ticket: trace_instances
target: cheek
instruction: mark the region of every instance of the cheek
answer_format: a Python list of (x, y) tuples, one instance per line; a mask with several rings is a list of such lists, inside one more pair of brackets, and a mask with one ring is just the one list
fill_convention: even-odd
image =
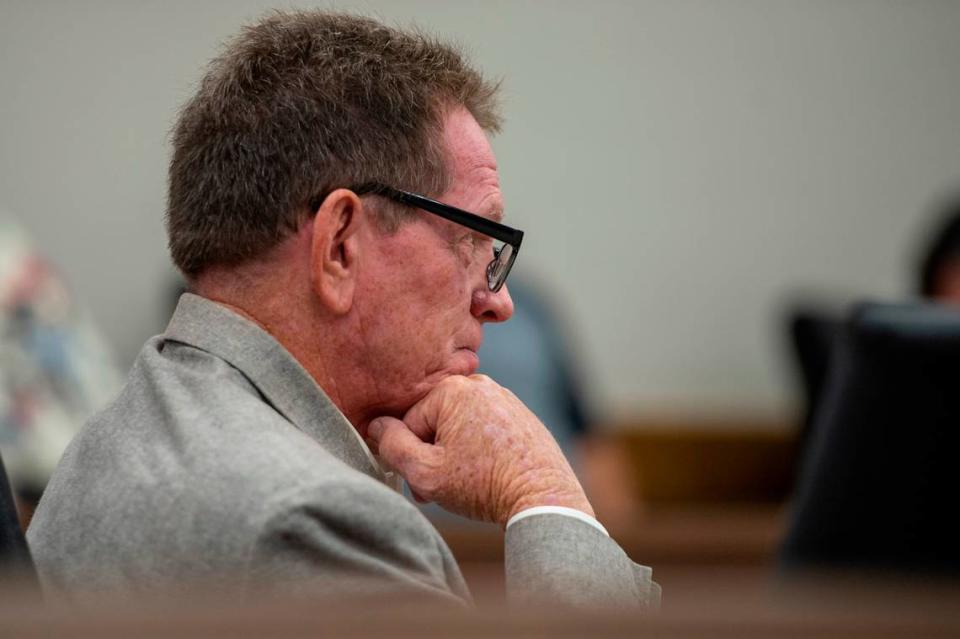
[(387, 251), (383, 252), (382, 260), (369, 270), (363, 286), (359, 287), (357, 300), (364, 310), (363, 330), (368, 342), (376, 348), (391, 352), (395, 363), (416, 367), (426, 364), (425, 360), (442, 357), (450, 340), (460, 330), (464, 314), (469, 313), (470, 297), (467, 284), (454, 257), (446, 252), (429, 261), (412, 259), (410, 251)]
[(386, 288), (380, 292), (382, 296), (393, 300), (397, 312), (407, 314), (412, 323), (427, 323), (442, 316), (451, 315), (461, 308), (469, 309), (470, 297), (462, 265), (448, 249), (435, 249), (434, 255), (413, 255), (409, 252), (387, 252), (384, 264), (388, 265), (379, 282)]

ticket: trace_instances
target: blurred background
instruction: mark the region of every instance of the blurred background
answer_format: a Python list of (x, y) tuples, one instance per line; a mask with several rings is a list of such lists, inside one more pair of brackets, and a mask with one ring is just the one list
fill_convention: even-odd
[[(403, 26), (415, 24), (461, 44), (480, 69), (503, 80), (506, 128), (494, 141), (510, 224), (526, 231), (523, 251), (511, 277), (522, 292), (525, 322), (489, 329), (484, 366), (507, 386), (537, 385), (544, 372), (555, 377), (525, 398), (548, 423), (553, 422), (597, 504), (598, 513), (638, 561), (653, 565), (666, 594), (720, 567), (759, 578), (775, 565), (796, 510), (789, 503), (830, 357), (829, 341), (804, 361), (805, 321), (848, 324), (854, 300), (901, 302), (917, 298), (920, 264), (960, 186), (960, 2), (710, 0), (605, 2), (443, 2), (391, 0), (318, 5), (363, 12)], [(164, 330), (178, 282), (166, 253), (163, 225), (168, 136), (180, 105), (191, 93), (220, 42), (270, 8), (317, 5), (246, 0), (69, 2), (0, 0), (0, 218), (16, 241), (48, 264), (70, 299), (65, 331), (99, 338), (61, 337), (87, 345), (99, 364), (73, 380), (93, 397), (71, 413), (77, 423), (100, 403), (98, 391), (115, 388), (146, 338)], [(14, 482), (42, 489), (42, 467), (57, 455), (25, 454), (23, 409), (4, 423), (3, 453)], [(449, 534), (455, 552), (479, 574), (498, 552), (484, 532), (454, 531)], [(517, 350), (496, 344), (527, 344), (525, 380), (494, 372), (519, 368), (500, 358)], [(7, 314), (17, 312), (6, 281), (1, 285)]]

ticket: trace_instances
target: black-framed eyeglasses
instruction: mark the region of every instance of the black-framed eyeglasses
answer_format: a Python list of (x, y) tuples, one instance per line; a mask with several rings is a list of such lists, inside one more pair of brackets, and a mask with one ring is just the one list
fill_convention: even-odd
[(522, 231), (488, 219), (484, 217), (420, 195), (375, 183), (368, 183), (352, 189), (357, 195), (373, 194), (383, 196), (401, 204), (418, 208), (488, 236), (501, 243), (494, 245), (494, 258), (486, 267), (486, 272), (488, 287), (491, 292), (498, 292), (504, 284), (516, 258), (524, 235)]

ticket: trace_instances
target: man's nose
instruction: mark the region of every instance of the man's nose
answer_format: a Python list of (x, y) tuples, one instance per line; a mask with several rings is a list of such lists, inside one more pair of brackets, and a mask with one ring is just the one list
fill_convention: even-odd
[(471, 312), (480, 322), (502, 322), (507, 320), (513, 315), (514, 307), (506, 284), (498, 292), (494, 293), (485, 287), (476, 291), (472, 297)]

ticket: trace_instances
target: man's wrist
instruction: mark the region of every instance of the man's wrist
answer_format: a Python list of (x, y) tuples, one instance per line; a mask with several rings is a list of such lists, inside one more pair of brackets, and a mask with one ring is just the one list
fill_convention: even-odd
[(581, 510), (559, 506), (535, 506), (521, 511), (512, 516), (506, 524), (507, 528), (526, 518), (538, 515), (558, 515), (573, 518), (592, 526), (607, 536), (609, 536), (608, 532), (602, 524), (593, 516), (587, 514)]
[(544, 494), (529, 495), (520, 499), (515, 503), (508, 516), (507, 521), (511, 521), (517, 515), (522, 512), (533, 508), (546, 507), (575, 510), (595, 519), (595, 512), (586, 497), (581, 491), (579, 495), (573, 494), (559, 494), (555, 492)]

